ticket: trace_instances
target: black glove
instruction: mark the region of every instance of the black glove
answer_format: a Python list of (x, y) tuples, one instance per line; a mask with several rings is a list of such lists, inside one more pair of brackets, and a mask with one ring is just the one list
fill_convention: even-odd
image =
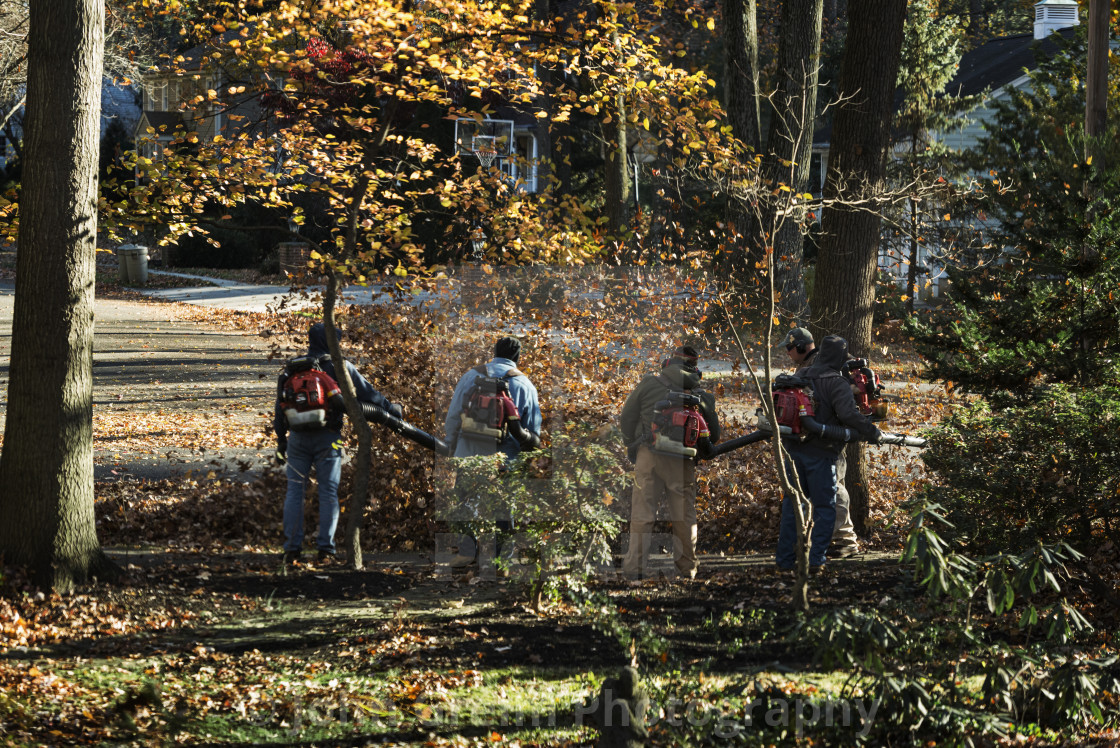
[(868, 442), (872, 444), (880, 444), (883, 436), (883, 432), (879, 428), (874, 428), (874, 433), (868, 438)]
[(386, 409), (389, 414), (399, 419), (403, 420), (403, 408), (401, 404), (397, 403), (390, 403), (387, 409)]
[(286, 464), (287, 439), (282, 439), (277, 441), (277, 447), (274, 456), (277, 464), (281, 466)]

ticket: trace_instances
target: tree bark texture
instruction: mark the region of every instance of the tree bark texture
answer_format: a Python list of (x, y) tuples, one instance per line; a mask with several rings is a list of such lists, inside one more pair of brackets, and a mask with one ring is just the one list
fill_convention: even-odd
[[(778, 84), (766, 149), (771, 183), (786, 184), (797, 194), (804, 193), (808, 179), (816, 113), (824, 0), (786, 0), (782, 7), (782, 32), (779, 45)], [(785, 315), (801, 320), (808, 314), (803, 277), (803, 236), (798, 218), (790, 215), (783, 220), (776, 218), (776, 211), (769, 211), (766, 224), (773, 227), (776, 286), (781, 292), (779, 306)]]
[[(724, 104), (733, 133), (751, 152), (761, 153), (762, 141), (760, 110), (756, 0), (723, 0), (724, 36)], [(748, 274), (748, 246), (760, 232), (759, 219), (747, 205), (733, 199), (728, 201), (726, 212), (728, 232), (724, 242), (722, 267), (727, 273)]]
[[(631, 185), (628, 152), (627, 112), (625, 99), (621, 91), (615, 97), (615, 108), (611, 122), (604, 125), (604, 189), (610, 238), (618, 243), (620, 255), (624, 250), (621, 242), (630, 224), (630, 195)], [(621, 55), (621, 45), (617, 30), (613, 33), (613, 43)], [(618, 256), (619, 263), (625, 260)]]
[(24, 126), (25, 156), (22, 185), (10, 377), (3, 453), (0, 459), (0, 550), (7, 564), (27, 565), (37, 583), (62, 591), (111, 568), (97, 541), (94, 511), (92, 423), (93, 302), (97, 214), (97, 177), (104, 26), (103, 0), (31, 0), (29, 21), (27, 101)]
[[(782, 183), (801, 193), (807, 180), (816, 110), (818, 72), (824, 0), (791, 0), (783, 4), (778, 57), (777, 85), (765, 140), (761, 129), (761, 107), (766, 105), (759, 89), (757, 21), (755, 0), (724, 0), (725, 36), (726, 102), (734, 134), (763, 158), (763, 176), (774, 185)], [(804, 311), (805, 303), (801, 264), (803, 239), (796, 217), (779, 219), (777, 205), (761, 206), (761, 213), (731, 200), (727, 220), (732, 229), (724, 268), (738, 276), (736, 285), (744, 292), (755, 286), (753, 275), (756, 264), (765, 262), (767, 247), (774, 247), (781, 307), (798, 315)]]
[[(906, 11), (906, 0), (866, 0), (849, 6), (849, 28), (840, 78), (840, 93), (846, 99), (835, 115), (825, 192), (826, 201), (835, 201), (822, 211), (823, 233), (812, 298), (813, 320), (810, 326), (815, 335), (836, 334), (846, 337), (852, 355), (865, 356), (870, 350), (880, 228), (880, 217), (872, 202), (854, 206), (851, 200), (871, 200), (882, 191)], [(852, 515), (857, 531), (865, 534), (869, 515), (866, 450), (858, 446), (849, 448), (848, 479)]]
[(758, 46), (756, 0), (723, 0), (724, 33), (725, 95), (725, 105), (733, 134), (752, 150), (760, 151), (762, 143), (759, 104)]

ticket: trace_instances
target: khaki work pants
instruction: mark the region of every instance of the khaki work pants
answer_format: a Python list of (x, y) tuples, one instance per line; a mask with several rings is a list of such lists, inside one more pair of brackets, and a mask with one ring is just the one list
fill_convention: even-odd
[(858, 539), (850, 513), (850, 497), (844, 483), (846, 470), (846, 449), (841, 451), (836, 464), (838, 486), (837, 491), (835, 509), (836, 513), (834, 529), (831, 542), (834, 549), (845, 548), (853, 548), (858, 549)]
[(697, 538), (695, 465), (691, 459), (657, 454), (644, 445), (638, 449), (631, 514), (628, 551), (623, 561), (623, 573), (632, 577), (643, 576), (648, 558), (652, 531), (661, 497), (666, 496), (674, 540), (674, 562), (681, 575), (693, 577), (697, 568), (696, 551)]

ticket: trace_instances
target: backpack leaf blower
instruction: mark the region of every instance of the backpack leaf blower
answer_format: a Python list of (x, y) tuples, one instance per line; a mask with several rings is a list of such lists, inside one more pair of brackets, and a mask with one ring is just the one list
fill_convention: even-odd
[(479, 373), (468, 393), (461, 417), (462, 424), (461, 435), (466, 438), (484, 441), (499, 445), (505, 440), (507, 434), (514, 437), (523, 451), (531, 451), (540, 447), (540, 438), (521, 424), (519, 411), (509, 392), (509, 379), (523, 374), (514, 367), (501, 377), (491, 377), (486, 374), (486, 369), (483, 365), (474, 369)]
[(705, 457), (711, 450), (709, 427), (700, 411), (701, 397), (691, 393), (678, 391), (670, 391), (665, 398), (655, 404), (649, 439), (651, 450), (657, 454), (685, 458)]
[[(773, 385), (772, 392), (779, 429), (784, 438), (794, 438), (801, 441), (813, 436), (832, 441), (849, 442), (861, 439), (857, 431), (841, 426), (823, 424), (816, 420), (810, 383), (806, 378), (783, 374), (778, 376)], [(756, 413), (758, 430), (714, 446), (709, 457), (715, 457), (768, 438), (774, 430), (761, 408)], [(928, 441), (922, 438), (886, 432), (882, 432), (878, 443), (920, 448), (924, 448)], [(864, 365), (862, 369), (867, 372), (866, 380), (874, 389), (881, 391), (877, 376)], [(857, 403), (863, 406), (857, 397)]]
[(448, 456), (450, 452), (447, 444), (440, 439), (420, 429), (404, 420), (369, 402), (361, 402), (362, 409), (367, 421), (385, 426), (396, 433), (442, 456)]

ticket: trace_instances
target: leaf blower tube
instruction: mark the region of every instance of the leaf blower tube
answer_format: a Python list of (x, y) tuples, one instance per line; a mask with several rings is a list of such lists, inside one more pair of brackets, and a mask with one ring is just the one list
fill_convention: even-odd
[(518, 442), (522, 451), (532, 451), (540, 448), (540, 440), (538, 436), (522, 426), (519, 418), (509, 418), (506, 423), (509, 434), (513, 436)]
[(770, 436), (770, 432), (760, 431), (755, 431), (720, 443), (713, 446), (707, 454), (700, 455), (705, 459), (711, 459), (738, 449), (751, 444), (764, 440)]
[(410, 440), (415, 442), (439, 455), (448, 456), (450, 452), (447, 444), (440, 439), (391, 414), (383, 409), (369, 402), (361, 402), (362, 409), (367, 421), (382, 425)]
[[(802, 415), (800, 419), (802, 432), (816, 435), (824, 439), (835, 441), (849, 442), (863, 440), (858, 433), (852, 429), (840, 426), (826, 425), (817, 422), (813, 417)], [(928, 442), (924, 438), (888, 432), (880, 432), (880, 437), (876, 443), (919, 448), (925, 448)]]
[[(858, 440), (858, 433), (846, 427), (822, 424), (812, 417), (802, 415), (800, 419), (801, 425), (801, 433), (815, 435), (821, 438), (836, 441), (849, 442)], [(768, 438), (772, 432), (764, 419), (760, 419), (760, 430), (715, 445), (708, 454), (701, 456), (705, 459), (711, 459)], [(881, 437), (877, 444), (894, 445), (918, 448), (925, 448), (928, 442), (924, 438), (888, 432), (881, 432)], [(781, 426), (784, 435), (794, 436), (787, 426)]]

